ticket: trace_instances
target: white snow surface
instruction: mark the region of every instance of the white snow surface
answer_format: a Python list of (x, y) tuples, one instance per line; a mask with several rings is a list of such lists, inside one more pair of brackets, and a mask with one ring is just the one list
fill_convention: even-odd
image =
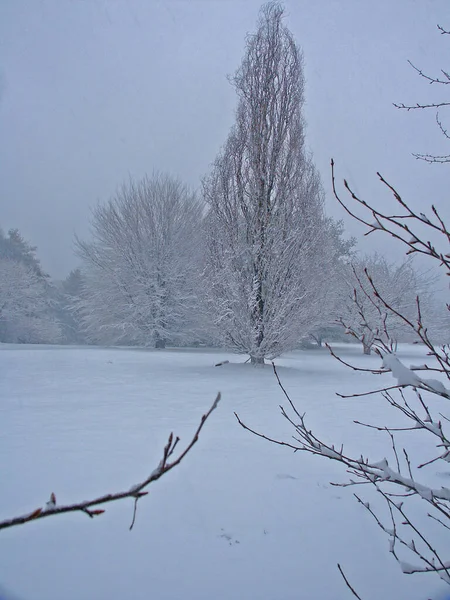
[[(220, 389), (222, 401), (208, 421), (197, 444), (181, 465), (150, 487), (150, 494), (139, 502), (135, 528), (129, 531), (133, 507), (131, 499), (104, 506), (106, 513), (92, 520), (82, 513), (60, 515), (0, 532), (0, 586), (10, 590), (21, 600), (204, 600), (253, 599), (257, 600), (344, 599), (352, 597), (336, 568), (339, 561), (352, 585), (364, 599), (423, 600), (443, 590), (432, 576), (406, 576), (389, 553), (389, 539), (352, 495), (356, 491), (374, 507), (377, 501), (371, 489), (332, 487), (330, 481), (346, 481), (346, 473), (338, 463), (272, 445), (241, 429), (232, 413), (236, 411), (245, 423), (269, 435), (289, 438), (293, 432), (277, 407), (285, 403), (270, 366), (254, 368), (241, 357), (218, 350), (149, 350), (0, 345), (0, 519), (25, 513), (45, 504), (53, 491), (59, 505), (129, 488), (158, 466), (170, 430), (187, 442)], [(379, 378), (348, 370), (322, 350), (294, 352), (276, 361), (281, 379), (310, 426), (328, 442), (345, 445), (346, 453), (365, 453), (375, 461), (389, 453), (389, 441), (381, 434), (354, 424), (352, 420), (393, 425), (400, 419), (378, 395), (340, 400), (334, 392), (353, 393), (379, 387)], [(378, 357), (362, 357), (360, 347), (343, 345), (338, 352), (361, 365), (379, 367)], [(397, 354), (403, 361), (423, 361), (423, 347), (402, 347)], [(230, 362), (217, 369), (213, 365), (226, 360)]]

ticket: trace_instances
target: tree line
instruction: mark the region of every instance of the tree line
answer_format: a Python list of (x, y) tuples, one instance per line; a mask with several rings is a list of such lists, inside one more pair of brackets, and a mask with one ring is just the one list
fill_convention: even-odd
[[(359, 257), (354, 250), (355, 240), (345, 238), (342, 223), (326, 216), (323, 186), (305, 142), (303, 57), (300, 49), (283, 22), (283, 8), (275, 2), (262, 7), (256, 34), (249, 36), (243, 61), (232, 80), (237, 96), (236, 121), (197, 194), (175, 178), (160, 173), (125, 182), (111, 199), (92, 210), (90, 239), (74, 241), (81, 265), (58, 286), (42, 271), (34, 249), (14, 230), (0, 237), (0, 341), (145, 345), (163, 349), (167, 345), (216, 344), (248, 355), (255, 365), (295, 348), (308, 334), (318, 341), (333, 334), (335, 323), (342, 322), (368, 353), (386, 318), (391, 319), (390, 330), (401, 340), (406, 330), (402, 321), (384, 312), (364, 281), (363, 273), (366, 268), (389, 296), (390, 301), (400, 312), (414, 311), (414, 298), (420, 293), (424, 309), (433, 311), (433, 279), (420, 273), (410, 257), (397, 265), (378, 255)], [(442, 334), (442, 316), (436, 329)]]
[[(436, 281), (430, 271), (420, 271), (411, 256), (421, 255), (450, 275), (449, 231), (438, 209), (432, 205), (430, 214), (417, 213), (379, 173), (380, 181), (393, 193), (394, 207), (385, 212), (373, 203), (358, 198), (345, 181), (351, 200), (344, 203), (336, 189), (332, 162), (333, 192), (339, 204), (370, 233), (383, 232), (403, 244), (407, 258), (395, 264), (380, 255), (356, 256), (353, 240), (344, 239), (342, 224), (325, 216), (322, 184), (305, 147), (302, 111), (304, 86), (301, 53), (282, 21), (282, 8), (274, 2), (262, 7), (258, 32), (248, 39), (244, 60), (233, 81), (238, 95), (236, 122), (197, 196), (175, 179), (160, 174), (124, 184), (110, 201), (93, 209), (91, 239), (75, 241), (82, 265), (57, 286), (42, 270), (34, 248), (15, 230), (0, 234), (0, 341), (118, 343), (151, 345), (161, 348), (166, 344), (219, 343), (249, 355), (255, 365), (295, 347), (306, 334), (318, 342), (331, 335), (336, 322), (369, 353), (373, 349), (382, 360), (380, 368), (365, 368), (349, 363), (330, 350), (339, 361), (354, 370), (394, 376), (395, 383), (342, 397), (382, 396), (390, 408), (407, 420), (404, 427), (354, 422), (387, 435), (389, 460), (373, 461), (362, 453), (347, 454), (341, 444), (333, 444), (312, 431), (273, 368), (286, 402), (280, 411), (294, 429), (294, 436), (284, 441), (251, 428), (236, 415), (242, 427), (273, 443), (342, 463), (351, 477), (342, 486), (365, 484), (372, 485), (389, 510), (383, 515), (362, 496), (354, 494), (389, 539), (389, 550), (405, 573), (433, 573), (449, 584), (450, 568), (437, 542), (450, 527), (450, 492), (446, 486), (433, 487), (423, 473), (439, 461), (449, 462), (450, 444), (442, 401), (450, 400), (450, 350), (447, 342), (449, 305), (436, 302)], [(54, 493), (45, 508), (1, 523), (3, 529), (62, 512), (83, 511), (92, 517), (104, 511), (92, 507), (129, 497), (135, 498), (133, 527), (137, 502), (145, 493), (144, 488), (178, 465), (197, 440), (204, 423), (219, 402), (219, 395), (202, 420), (189, 446), (169, 462), (179, 439), (169, 438), (160, 465), (145, 480), (125, 492), (105, 495), (87, 502), (57, 507)], [(417, 340), (428, 349), (424, 364), (407, 366), (395, 355), (396, 342), (402, 339)], [(426, 458), (417, 465), (399, 437), (399, 431), (421, 436), (419, 453)], [(448, 101), (435, 104), (397, 105), (406, 110), (448, 107)], [(448, 84), (450, 77), (443, 69), (444, 79), (429, 76), (413, 66), (429, 83)], [(419, 498), (425, 509), (428, 526), (411, 510)], [(423, 154), (416, 157), (429, 162), (449, 162), (449, 156)], [(354, 597), (360, 598), (338, 565), (339, 570)], [(436, 121), (445, 138), (449, 138), (437, 113)], [(430, 232), (440, 238), (435, 246), (427, 237)], [(438, 26), (441, 35), (450, 35), (449, 31)], [(353, 206), (363, 210), (359, 217)]]

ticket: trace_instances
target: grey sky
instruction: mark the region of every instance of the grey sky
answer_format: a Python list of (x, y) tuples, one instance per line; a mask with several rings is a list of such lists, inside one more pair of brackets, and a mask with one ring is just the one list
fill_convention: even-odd
[[(224, 141), (234, 118), (235, 94), (225, 75), (235, 72), (243, 55), (246, 33), (255, 29), (260, 0), (0, 0), (0, 227), (18, 227), (38, 248), (44, 268), (56, 277), (64, 277), (77, 263), (72, 244), (74, 231), (83, 236), (87, 235), (90, 206), (109, 197), (124, 179), (156, 170), (169, 171), (196, 188)], [(316, 0), (285, 1), (287, 24), (305, 53), (308, 140), (327, 193), (329, 212), (340, 219), (344, 214), (331, 197), (329, 159), (335, 157), (338, 177), (347, 177), (360, 194), (381, 206), (389, 198), (374, 174), (379, 169), (415, 207), (428, 207), (433, 201), (450, 217), (448, 193), (448, 166), (429, 165), (413, 159), (411, 152), (450, 153), (436, 126), (433, 112), (408, 113), (394, 109), (391, 103), (442, 100), (447, 89), (429, 86), (407, 65), (407, 58), (432, 74), (449, 67), (450, 36), (438, 35), (436, 23), (450, 27), (450, 3), (446, 0)], [(359, 234), (361, 229), (349, 222), (349, 232)], [(382, 249), (386, 238), (372, 245)]]

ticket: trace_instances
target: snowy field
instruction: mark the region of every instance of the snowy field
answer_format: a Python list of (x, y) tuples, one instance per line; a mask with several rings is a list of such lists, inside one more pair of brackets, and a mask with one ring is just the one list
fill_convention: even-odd
[[(105, 506), (107, 513), (92, 520), (81, 513), (57, 516), (0, 532), (0, 584), (23, 600), (261, 600), (344, 599), (353, 597), (335, 567), (338, 561), (363, 600), (422, 600), (438, 598), (444, 589), (434, 577), (404, 576), (388, 551), (388, 540), (352, 495), (356, 490), (371, 500), (372, 490), (332, 487), (329, 481), (345, 481), (345, 471), (333, 462), (290, 451), (252, 436), (237, 424), (234, 411), (248, 424), (269, 434), (289, 437), (292, 433), (277, 409), (283, 398), (270, 367), (256, 368), (243, 364), (244, 358), (217, 350), (144, 350), (0, 345), (0, 519), (27, 512), (45, 504), (52, 491), (62, 504), (128, 488), (157, 467), (166, 438), (172, 430), (187, 442), (219, 389), (224, 399), (207, 424), (198, 443), (180, 466), (151, 486), (149, 496), (140, 501), (135, 528), (129, 532), (133, 506), (130, 500)], [(363, 391), (380, 385), (381, 378), (350, 371), (329, 356), (325, 349), (295, 352), (277, 361), (280, 377), (301, 411), (306, 411), (309, 424), (328, 441), (344, 442), (348, 452), (366, 452), (375, 459), (387, 454), (389, 442), (382, 434), (353, 425), (353, 418), (380, 424), (393, 423), (389, 410), (380, 396), (341, 400), (334, 394)], [(365, 366), (379, 364), (377, 357), (363, 357), (356, 346), (340, 347), (341, 353)], [(422, 347), (405, 346), (399, 354), (409, 364), (425, 353)], [(227, 358), (231, 363), (215, 369), (214, 363)]]

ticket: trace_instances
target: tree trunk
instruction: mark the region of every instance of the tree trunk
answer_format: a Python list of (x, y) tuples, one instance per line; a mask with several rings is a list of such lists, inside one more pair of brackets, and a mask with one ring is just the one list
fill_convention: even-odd
[(366, 355), (371, 355), (371, 345), (363, 343), (363, 353)]
[(322, 338), (320, 336), (316, 336), (312, 334), (311, 333), (311, 338), (315, 341), (318, 347), (321, 348), (322, 346)]
[(165, 349), (166, 345), (166, 341), (165, 339), (158, 336), (156, 340), (155, 341), (155, 348), (158, 349)]
[(254, 365), (264, 365), (264, 358), (259, 356), (255, 357), (256, 356), (252, 356), (250, 358), (251, 360), (251, 364)]

